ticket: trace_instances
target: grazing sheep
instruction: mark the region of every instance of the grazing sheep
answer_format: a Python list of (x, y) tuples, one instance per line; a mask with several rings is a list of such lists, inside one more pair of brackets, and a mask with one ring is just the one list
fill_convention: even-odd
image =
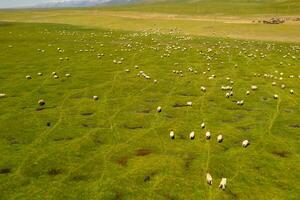
[(225, 190), (226, 186), (227, 180), (226, 178), (222, 178), (220, 184), (219, 183), (219, 188), (221, 188), (221, 189)]
[(230, 93), (227, 92), (226, 95), (227, 99), (228, 98), (230, 97)]
[(209, 140), (211, 138), (211, 134), (208, 130), (206, 133), (206, 139)]
[(94, 100), (98, 100), (99, 99), (98, 96), (93, 96), (93, 97)]
[(207, 172), (206, 179), (208, 184), (211, 185), (212, 185), (212, 176), (208, 173)]
[(223, 136), (222, 135), (218, 135), (217, 139), (218, 143), (221, 143), (223, 140)]
[(192, 131), (189, 136), (192, 141), (195, 137), (195, 135), (194, 131)]
[(186, 105), (188, 106), (192, 106), (192, 102), (187, 102)]
[(57, 74), (56, 72), (52, 72), (53, 77), (54, 75), (58, 75)]
[(201, 86), (201, 91), (206, 92), (206, 88), (203, 86)]
[(160, 113), (162, 110), (161, 106), (158, 106), (157, 108), (157, 112)]
[(285, 89), (285, 85), (283, 83), (281, 86), (282, 89)]
[(158, 82), (155, 78), (154, 83), (158, 83)]
[(44, 74), (40, 72), (36, 74), (39, 76), (42, 76)]
[(272, 85), (275, 86), (276, 84), (276, 82), (272, 82)]
[(257, 90), (257, 86), (256, 85), (252, 85), (251, 88), (253, 90)]
[(38, 104), (41, 106), (45, 105), (45, 101), (42, 99), (38, 101)]
[(244, 103), (244, 101), (242, 99), (241, 101), (237, 101), (237, 105), (243, 105)]
[(250, 95), (250, 91), (246, 91), (246, 95)]
[(205, 128), (205, 124), (204, 121), (201, 125), (201, 128), (204, 129)]
[(52, 76), (56, 79), (58, 79), (60, 77), (57, 75)]
[(294, 94), (294, 90), (292, 88), (290, 91), (290, 94)]
[(175, 138), (175, 135), (174, 131), (170, 131), (170, 138), (173, 139)]
[(26, 78), (28, 80), (33, 78), (29, 75), (27, 75)]
[(0, 93), (0, 98), (2, 98), (6, 97), (6, 94), (4, 93)]
[(64, 75), (67, 77), (69, 77), (72, 76), (68, 73)]
[(273, 97), (274, 99), (278, 99), (278, 95), (276, 93)]
[(127, 73), (131, 71), (128, 69), (126, 69), (125, 72), (127, 72)]
[(242, 142), (242, 146), (245, 148), (251, 143), (247, 140), (245, 140)]

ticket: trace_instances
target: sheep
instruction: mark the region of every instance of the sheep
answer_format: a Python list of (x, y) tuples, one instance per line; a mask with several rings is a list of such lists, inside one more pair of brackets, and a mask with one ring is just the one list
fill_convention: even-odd
[(206, 177), (207, 183), (210, 185), (212, 185), (212, 176), (208, 173), (207, 172)]
[(158, 106), (157, 108), (157, 112), (160, 113), (162, 110), (161, 106)]
[(283, 83), (281, 86), (282, 89), (285, 89), (285, 85)]
[(209, 140), (211, 136), (211, 134), (208, 130), (206, 133), (206, 139)]
[(57, 75), (52, 76), (56, 79), (58, 79), (60, 77)]
[(250, 146), (250, 142), (248, 140), (244, 140), (242, 143), (242, 145), (245, 149), (249, 144)]
[(220, 189), (225, 190), (226, 186), (227, 180), (226, 178), (222, 178), (220, 184), (219, 183), (219, 188), (222, 188)]
[(242, 99), (241, 101), (237, 101), (237, 105), (243, 105), (244, 103), (244, 101)]
[(201, 125), (201, 128), (204, 129), (205, 128), (205, 124), (204, 121)]
[(64, 75), (67, 77), (67, 78), (71, 76), (68, 72), (67, 74)]
[(158, 81), (156, 79), (152, 82), (157, 83), (158, 83)]
[(53, 77), (54, 75), (58, 75), (57, 74), (56, 72), (52, 72)]
[(36, 74), (39, 76), (42, 76), (44, 74), (40, 72)]
[(222, 135), (218, 135), (217, 140), (218, 143), (221, 143), (223, 140), (223, 136)]
[(126, 69), (125, 72), (127, 72), (127, 73), (131, 71), (128, 69)]
[(0, 98), (2, 98), (6, 97), (6, 94), (4, 93), (0, 93)]
[(292, 88), (290, 91), (290, 94), (294, 94), (294, 90)]
[(256, 85), (252, 85), (251, 88), (253, 90), (257, 90), (257, 86)]
[(276, 84), (276, 82), (272, 82), (272, 86), (275, 86)]
[(192, 106), (192, 102), (187, 102), (186, 105), (188, 106)]
[(246, 95), (250, 95), (250, 91), (246, 91)]
[(206, 88), (203, 86), (201, 86), (201, 91), (206, 92)]
[(33, 78), (29, 75), (27, 75), (26, 78), (28, 80)]
[(98, 96), (93, 96), (93, 97), (94, 100), (98, 100), (99, 99)]
[(273, 97), (274, 99), (278, 99), (278, 95), (276, 94), (274, 94)]
[(41, 106), (45, 105), (45, 101), (42, 99), (38, 101), (38, 104)]
[(194, 131), (192, 131), (189, 136), (192, 141), (195, 137), (195, 135)]
[(228, 91), (226, 94), (227, 99), (228, 98), (230, 97), (230, 93)]
[(170, 131), (170, 138), (173, 139), (175, 138), (175, 135), (174, 131)]

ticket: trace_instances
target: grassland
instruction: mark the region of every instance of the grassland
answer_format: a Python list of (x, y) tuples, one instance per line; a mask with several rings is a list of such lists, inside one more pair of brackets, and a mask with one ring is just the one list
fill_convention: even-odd
[[(158, 29), (162, 32), (167, 33), (172, 29), (178, 29), (184, 34), (203, 36), (230, 37), (228, 38), (274, 41), (281, 41), (300, 42), (300, 22), (298, 18), (300, 19), (300, 2), (296, 0), (280, 1), (271, 0), (255, 1), (235, 0), (225, 1), (221, 0), (189, 1), (166, 1), (144, 4), (133, 4), (125, 6), (119, 6), (79, 9), (50, 9), (20, 10), (0, 11), (0, 21), (21, 22), (52, 23), (67, 24), (86, 27), (118, 30), (127, 31), (139, 31), (153, 29)], [(269, 25), (258, 23), (258, 21), (267, 20), (273, 17), (286, 18), (285, 24)]]
[[(299, 132), (300, 96), (299, 45), (292, 43), (265, 42), (203, 37), (190, 37), (178, 34), (165, 34), (146, 32), (130, 32), (83, 28), (67, 25), (45, 24), (1, 23), (0, 34), (0, 93), (7, 93), (6, 97), (0, 99), (0, 199), (6, 199), (193, 199), (299, 199)], [(227, 99), (220, 85), (228, 85), (227, 77), (234, 81), (234, 96)], [(222, 176), (228, 178), (227, 190), (223, 191), (217, 187)], [(149, 81), (136, 75), (140, 69), (152, 77)], [(205, 178), (207, 171), (214, 177), (212, 186), (207, 185)], [(266, 79), (263, 74), (272, 74), (279, 78), (282, 71), (283, 80)], [(245, 149), (240, 146), (243, 139), (250, 139), (251, 145)], [(252, 84), (259, 86), (249, 96), (245, 94)], [(43, 98), (47, 103), (42, 110), (36, 102)], [(224, 141), (218, 145), (215, 137), (223, 133)], [(212, 138), (209, 142), (204, 136), (207, 130), (211, 130)], [(192, 141), (187, 137), (191, 131), (195, 131), (196, 139)], [(170, 140), (169, 133), (172, 128), (175, 132), (176, 140)], [(244, 106), (236, 106), (236, 100), (245, 100)], [(183, 77), (173, 73), (174, 69), (183, 71)], [(55, 80), (51, 74), (54, 70), (61, 77)], [(181, 106), (188, 101), (194, 102), (192, 107)], [(208, 89), (206, 93), (199, 91), (202, 85)], [(157, 106), (162, 106), (162, 113), (156, 113)], [(199, 124), (206, 122), (206, 129), (202, 130)], [(187, 71), (191, 65), (197, 74)], [(97, 102), (92, 99), (95, 94), (100, 98)], [(32, 76), (31, 80), (24, 79), (27, 74)], [(213, 74), (217, 75), (215, 79), (207, 80)], [(273, 99), (273, 94), (278, 94), (280, 99)], [(65, 78), (65, 73), (70, 73), (71, 77)], [(287, 89), (281, 89), (281, 84), (285, 84)], [(294, 96), (289, 93), (290, 89), (295, 91)], [(273, 81), (277, 82), (277, 86), (271, 86)], [(116, 65), (113, 60), (123, 62)], [(44, 76), (36, 76), (41, 71)], [(128, 74), (124, 69), (131, 69)], [(63, 49), (60, 54), (57, 48)], [(259, 73), (260, 77), (253, 75)]]
[[(251, 22), (272, 17), (282, 17), (293, 19), (299, 17), (300, 3), (294, 0), (282, 1), (267, 0), (259, 1), (234, 0), (186, 1), (162, 1), (102, 8), (27, 10), (0, 10), (0, 94), (5, 93), (6, 97), (0, 97), (0, 200), (78, 199), (129, 200), (164, 200), (235, 199), (298, 200), (300, 195), (299, 181), (300, 177), (300, 134), (300, 22), (291, 20), (279, 25), (269, 25)], [(222, 85), (232, 85), (234, 94), (230, 99), (225, 97), (226, 91), (220, 90)], [(223, 191), (217, 187), (223, 176), (227, 178), (227, 188)], [(207, 171), (214, 177), (212, 187), (205, 182)], [(244, 149), (240, 143), (247, 138), (251, 145)], [(213, 136), (209, 141), (205, 139), (205, 131), (210, 131)], [(149, 75), (150, 80), (137, 75), (141, 71)], [(195, 131), (196, 140), (189, 140), (190, 131)], [(221, 144), (216, 141), (220, 133), (225, 138)], [(172, 129), (175, 133), (175, 139), (171, 140), (168, 135)], [(40, 99), (45, 100), (46, 106), (37, 105)], [(259, 86), (256, 91), (251, 91), (251, 85)], [(236, 105), (239, 100), (244, 100), (244, 106)], [(200, 129), (201, 122), (206, 123), (206, 129)], [(207, 92), (200, 91), (201, 86), (206, 86)], [(59, 78), (55, 79), (51, 72), (56, 72)], [(194, 102), (192, 106), (185, 106), (188, 101)], [(161, 114), (156, 111), (158, 106), (162, 107)], [(30, 80), (25, 79), (27, 75), (32, 76)], [(278, 99), (273, 98), (274, 94), (279, 95)], [(95, 94), (100, 99), (94, 100)]]

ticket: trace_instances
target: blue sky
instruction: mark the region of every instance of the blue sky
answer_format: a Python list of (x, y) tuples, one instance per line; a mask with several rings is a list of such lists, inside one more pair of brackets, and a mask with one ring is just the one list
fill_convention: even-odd
[[(34, 5), (46, 3), (53, 2), (53, 1), (56, 2), (71, 1), (69, 0), (0, 0), (0, 8), (4, 8), (21, 7), (34, 6)], [(93, 1), (91, 0), (86, 0), (89, 1)]]

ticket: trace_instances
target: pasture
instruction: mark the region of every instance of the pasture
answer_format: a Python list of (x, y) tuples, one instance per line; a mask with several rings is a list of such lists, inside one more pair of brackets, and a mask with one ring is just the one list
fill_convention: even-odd
[[(290, 38), (284, 41), (276, 31), (266, 37), (258, 31), (252, 33), (256, 38), (246, 36), (247, 27), (241, 36), (223, 37), (220, 30), (213, 36), (209, 34), (187, 34), (188, 30), (196, 27), (182, 20), (182, 30), (164, 20), (152, 21), (149, 26), (137, 18), (130, 21), (116, 17), (108, 18), (99, 11), (79, 10), (71, 17), (71, 10), (27, 11), (0, 11), (0, 105), (0, 199), (101, 199), (105, 200), (130, 199), (168, 200), (195, 199), (275, 199), (298, 199), (300, 195), (299, 181), (300, 99), (300, 50), (298, 24), (291, 25), (294, 29), (287, 24), (279, 25), (259, 25), (266, 31), (272, 29), (281, 31), (290, 30)], [(223, 177), (227, 179), (226, 189), (222, 190), (218, 187)], [(105, 8), (104, 13), (122, 13), (115, 8)], [(97, 21), (92, 12), (99, 12), (99, 18), (112, 21)], [(212, 185), (207, 184), (207, 172), (212, 176)], [(82, 18), (76, 14), (88, 12), (92, 13)], [(246, 139), (250, 144), (245, 148), (241, 145)], [(194, 140), (189, 138), (194, 131)], [(136, 11), (126, 9), (132, 14)]]

